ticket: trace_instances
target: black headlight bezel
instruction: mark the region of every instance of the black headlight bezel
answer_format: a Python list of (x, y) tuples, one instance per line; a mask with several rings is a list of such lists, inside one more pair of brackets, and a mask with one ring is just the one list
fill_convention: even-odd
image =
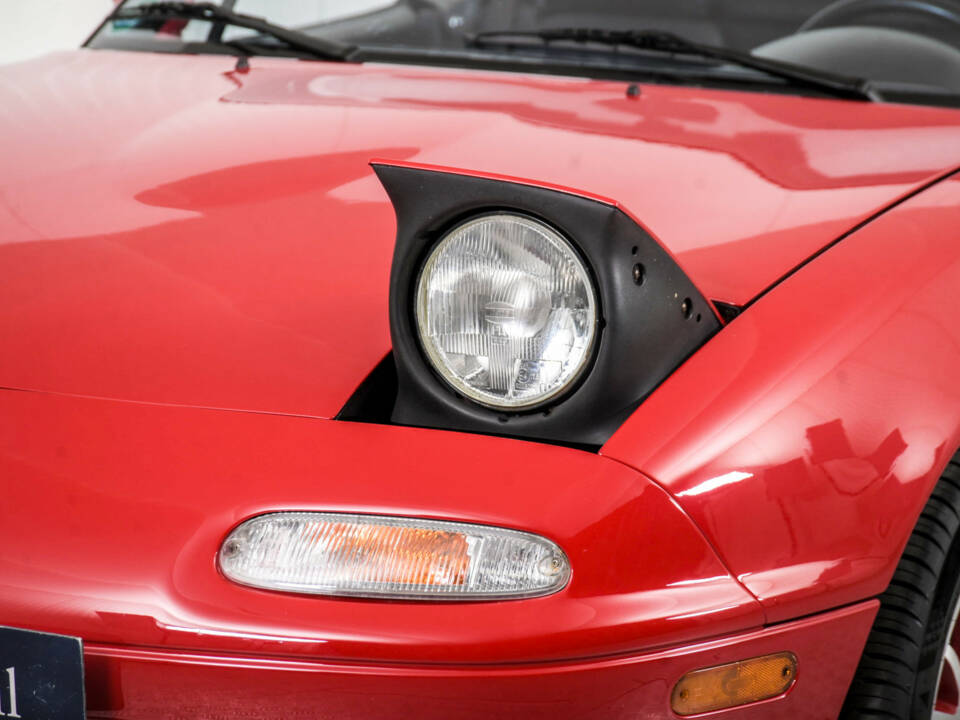
[[(374, 169), (389, 194), (397, 215), (397, 235), (390, 280), (390, 321), (398, 392), (389, 419), (396, 424), (512, 436), (579, 446), (601, 446), (654, 388), (722, 326), (714, 311), (670, 255), (649, 234), (614, 204), (554, 189), (498, 179), (423, 168), (376, 163)], [(557, 230), (575, 246), (594, 280), (598, 303), (598, 327), (592, 360), (575, 385), (542, 407), (518, 412), (492, 409), (461, 396), (437, 374), (422, 349), (414, 315), (417, 280), (426, 257), (446, 231), (469, 218), (492, 212), (524, 214)]]

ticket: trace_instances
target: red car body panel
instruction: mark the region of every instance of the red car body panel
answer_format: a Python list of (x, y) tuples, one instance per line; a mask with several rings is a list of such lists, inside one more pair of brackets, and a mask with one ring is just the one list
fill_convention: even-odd
[(0, 267), (17, 269), (0, 284), (0, 386), (152, 402), (332, 417), (390, 347), (386, 297), (395, 223), (389, 200), (368, 165), (373, 157), (423, 163), (523, 178), (615, 199), (667, 247), (708, 298), (743, 304), (826, 244), (892, 202), (960, 165), (956, 111), (749, 93), (646, 86), (638, 98), (627, 97), (624, 83), (555, 77), (389, 66), (364, 66), (256, 58), (249, 73), (234, 73), (232, 58), (87, 50), (5, 68), (0, 77), (0, 198)]
[(780, 621), (883, 592), (931, 489), (960, 443), (960, 335), (954, 316), (960, 296), (960, 179), (954, 177), (908, 200), (839, 243), (772, 290), (716, 336), (670, 378), (633, 414), (601, 451), (641, 469), (670, 492), (705, 532), (729, 567), (766, 607), (768, 621)]
[[(232, 58), (81, 50), (2, 69), (0, 84), (0, 477), (7, 477), (0, 514), (0, 623), (84, 638), (91, 716), (133, 718), (216, 715), (225, 695), (288, 718), (320, 704), (336, 717), (457, 716), (654, 717), (667, 714), (670, 688), (689, 669), (789, 649), (800, 659), (797, 683), (784, 697), (729, 713), (727, 718), (835, 718), (886, 582), (935, 479), (960, 442), (957, 340), (952, 317), (960, 285), (960, 180), (940, 181), (960, 165), (960, 112), (951, 110), (649, 85), (630, 98), (623, 83), (501, 73), (253, 58), (249, 72), (237, 73)], [(330, 420), (390, 348), (387, 289), (395, 227), (393, 209), (368, 164), (375, 159), (516, 179), (615, 201), (668, 249), (709, 299), (749, 305), (654, 392), (598, 453), (502, 438)], [(216, 552), (231, 527), (262, 511), (311, 509), (404, 515), (494, 524), (542, 534), (562, 546), (574, 568), (570, 585), (554, 595), (521, 601), (480, 603), (376, 602), (268, 592), (230, 583), (216, 569)], [(183, 694), (160, 697), (161, 682)]]
[[(4, 493), (4, 512), (0, 599), (4, 624), (78, 636), (92, 642), (337, 659), (415, 662), (499, 663), (601, 656), (642, 650), (755, 627), (763, 624), (762, 608), (724, 568), (700, 533), (664, 491), (627, 466), (594, 454), (559, 447), (466, 434), (258, 414), (178, 408), (10, 391), (0, 393), (0, 477), (18, 478)], [(462, 520), (515, 528), (546, 535), (562, 546), (575, 570), (564, 591), (532, 600), (486, 603), (377, 602), (260, 591), (229, 582), (216, 568), (216, 555), (226, 533), (242, 520), (264, 512), (289, 509), (351, 511)]]
[(502, 666), (376, 666), (150, 650), (94, 645), (86, 646), (88, 717), (130, 720), (183, 718), (186, 707), (193, 717), (244, 717), (268, 707), (265, 717), (362, 718), (373, 720), (412, 717), (424, 720), (546, 719), (623, 720), (675, 717), (669, 708), (669, 692), (678, 679), (691, 670), (792, 648), (805, 661), (799, 666), (796, 683), (781, 697), (720, 714), (730, 720), (833, 720), (837, 715), (877, 607), (876, 601), (869, 602), (777, 627), (683, 647), (640, 655), (569, 663)]

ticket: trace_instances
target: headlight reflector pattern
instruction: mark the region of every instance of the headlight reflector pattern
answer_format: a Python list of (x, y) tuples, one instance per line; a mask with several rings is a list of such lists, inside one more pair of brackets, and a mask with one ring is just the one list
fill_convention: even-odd
[(458, 392), (480, 404), (498, 409), (521, 410), (543, 405), (573, 385), (588, 365), (596, 338), (598, 313), (596, 293), (585, 265), (568, 241), (547, 225), (522, 215), (503, 213), (476, 217), (456, 227), (437, 244), (425, 263), (417, 284), (415, 315), (421, 343), (434, 369)]

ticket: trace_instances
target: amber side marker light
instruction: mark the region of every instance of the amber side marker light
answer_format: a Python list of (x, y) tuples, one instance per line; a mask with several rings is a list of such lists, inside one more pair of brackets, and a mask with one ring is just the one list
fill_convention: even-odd
[(730, 708), (776, 697), (787, 691), (795, 681), (797, 672), (797, 659), (791, 652), (782, 652), (723, 665), (693, 671), (682, 677), (674, 688), (671, 699), (671, 707), (676, 715), (687, 716)]

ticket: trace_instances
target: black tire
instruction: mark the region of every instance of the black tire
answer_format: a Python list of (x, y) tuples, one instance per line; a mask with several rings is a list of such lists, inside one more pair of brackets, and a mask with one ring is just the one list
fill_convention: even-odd
[(840, 716), (841, 720), (930, 720), (940, 679), (945, 646), (960, 592), (960, 453), (949, 463), (925, 507), (908, 542), (889, 587), (880, 598), (881, 605)]

